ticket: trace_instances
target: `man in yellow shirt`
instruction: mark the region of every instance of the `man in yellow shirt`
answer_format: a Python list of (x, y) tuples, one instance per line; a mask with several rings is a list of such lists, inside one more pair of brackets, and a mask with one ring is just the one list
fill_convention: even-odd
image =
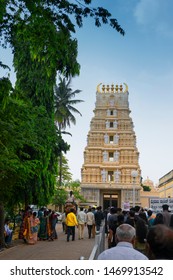
[(72, 236), (72, 241), (76, 240), (75, 239), (75, 226), (79, 225), (78, 224), (76, 216), (74, 213), (74, 209), (73, 208), (69, 210), (71, 211), (67, 214), (66, 220), (67, 232), (67, 242), (69, 242), (70, 236), (71, 234)]

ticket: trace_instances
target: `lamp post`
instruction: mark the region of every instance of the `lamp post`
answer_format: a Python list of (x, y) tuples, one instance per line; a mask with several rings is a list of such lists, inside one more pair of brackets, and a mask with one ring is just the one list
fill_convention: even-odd
[(133, 207), (135, 207), (135, 184), (136, 178), (138, 175), (138, 171), (136, 170), (132, 170), (131, 175), (133, 179)]

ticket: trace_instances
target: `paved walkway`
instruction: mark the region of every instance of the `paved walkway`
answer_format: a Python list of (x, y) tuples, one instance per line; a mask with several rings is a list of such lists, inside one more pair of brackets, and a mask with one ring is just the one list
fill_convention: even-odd
[(62, 230), (62, 225), (58, 223), (57, 229), (58, 235), (58, 239), (51, 241), (39, 241), (34, 245), (28, 245), (23, 243), (23, 240), (19, 240), (13, 241), (14, 246), (10, 248), (6, 249), (0, 253), (0, 260), (79, 260), (81, 256), (85, 259), (88, 259), (91, 253), (95, 243), (95, 238), (88, 239), (87, 227), (85, 227), (84, 236), (84, 240), (78, 240), (78, 230), (76, 227), (76, 240), (67, 242), (66, 240), (66, 236)]

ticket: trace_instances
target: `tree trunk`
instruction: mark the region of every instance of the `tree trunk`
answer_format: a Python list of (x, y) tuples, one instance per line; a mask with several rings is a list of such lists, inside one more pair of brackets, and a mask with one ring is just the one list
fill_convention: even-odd
[(59, 165), (59, 187), (61, 187), (62, 181), (62, 151), (60, 152)]
[(0, 201), (0, 249), (1, 249), (5, 247), (4, 232), (4, 206), (2, 201)]

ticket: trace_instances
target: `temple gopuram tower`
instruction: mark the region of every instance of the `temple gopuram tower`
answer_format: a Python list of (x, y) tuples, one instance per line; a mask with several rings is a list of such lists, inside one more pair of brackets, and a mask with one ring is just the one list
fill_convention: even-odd
[(105, 209), (110, 206), (125, 208), (129, 208), (135, 205), (140, 205), (140, 192), (141, 188), (140, 184), (141, 172), (140, 167), (138, 162), (139, 158), (139, 153), (136, 144), (136, 135), (135, 135), (133, 122), (130, 116), (130, 113), (128, 97), (129, 93), (127, 83), (122, 85), (104, 85), (100, 84), (97, 86), (95, 107), (94, 111), (94, 116), (91, 120), (90, 125), (90, 129), (87, 138), (87, 145), (84, 151), (84, 162), (81, 171), (81, 192), (87, 201), (87, 205), (101, 205)]

